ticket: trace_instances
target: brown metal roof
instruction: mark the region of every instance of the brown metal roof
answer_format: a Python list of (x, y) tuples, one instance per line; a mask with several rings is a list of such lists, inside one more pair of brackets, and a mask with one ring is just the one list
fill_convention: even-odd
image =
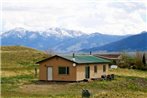
[(94, 56), (103, 58), (110, 59), (120, 59), (119, 56), (120, 58), (121, 54), (95, 54)]

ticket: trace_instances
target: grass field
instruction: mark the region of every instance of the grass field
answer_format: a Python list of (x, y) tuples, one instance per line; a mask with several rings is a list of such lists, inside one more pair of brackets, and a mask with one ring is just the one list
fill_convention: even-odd
[(1, 74), (2, 72), (1, 79), (1, 96), (4, 98), (37, 98), (35, 97), (42, 98), (81, 98), (81, 92), (83, 88), (88, 89), (91, 93), (92, 98), (147, 98), (147, 72), (145, 71), (136, 70), (128, 69), (119, 69), (111, 70), (109, 71), (110, 75), (112, 73), (116, 75), (116, 79), (112, 81), (94, 81), (88, 82), (70, 83), (40, 82), (39, 82), (37, 77), (34, 77), (34, 70), (35, 62), (47, 57), (49, 56), (47, 55), (42, 52), (32, 49), (24, 47), (16, 46), (12, 46), (14, 47), (8, 46), (10, 47), (2, 47), (1, 50), (2, 61), (1, 64)]

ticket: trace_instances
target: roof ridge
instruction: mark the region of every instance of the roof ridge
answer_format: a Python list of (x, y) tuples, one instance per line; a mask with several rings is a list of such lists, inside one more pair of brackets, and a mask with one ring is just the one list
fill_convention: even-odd
[(48, 60), (56, 56), (60, 57), (72, 62), (81, 64), (86, 63), (109, 63), (110, 61), (109, 60), (98, 57), (91, 55), (83, 55), (77, 56), (79, 55), (75, 56), (75, 61), (73, 61), (73, 59), (72, 55), (55, 55), (51, 57), (44, 60), (40, 61), (41, 62)]

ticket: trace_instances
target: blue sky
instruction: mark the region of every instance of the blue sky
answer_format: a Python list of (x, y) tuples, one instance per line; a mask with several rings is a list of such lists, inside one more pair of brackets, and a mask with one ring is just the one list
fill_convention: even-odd
[(86, 33), (101, 32), (99, 33), (110, 34), (115, 34), (119, 35), (130, 34), (136, 34), (146, 30), (147, 32), (147, 3), (143, 0), (139, 0), (140, 2), (135, 1), (137, 0), (122, 0), (124, 1), (118, 0), (3, 0), (2, 3), (2, 11), (3, 15), (2, 20), (2, 26), (3, 31), (6, 31), (12, 29), (16, 27), (22, 27), (31, 30), (46, 30), (47, 28), (54, 27), (58, 27), (76, 30), (80, 30)]

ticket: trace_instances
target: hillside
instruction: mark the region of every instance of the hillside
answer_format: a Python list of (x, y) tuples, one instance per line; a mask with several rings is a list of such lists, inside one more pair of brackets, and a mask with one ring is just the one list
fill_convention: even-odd
[(2, 67), (1, 65), (2, 69), (5, 68), (20, 67), (33, 66), (35, 63), (36, 62), (41, 59), (48, 57), (48, 55), (40, 51), (34, 49), (21, 46), (2, 46), (1, 49), (1, 53)]
[(147, 51), (147, 32), (145, 31), (139, 34), (135, 35), (133, 35), (128, 37), (115, 42), (110, 43), (99, 47), (89, 48), (91, 49), (86, 49), (80, 50), (84, 52), (95, 51), (108, 51), (110, 52), (115, 51), (113, 52), (120, 51)]
[(2, 46), (1, 49), (1, 65), (2, 73), (2, 77), (6, 75), (8, 75), (7, 73), (9, 70), (9, 73), (13, 73), (14, 74), (8, 74), (10, 75), (16, 74), (18, 71), (18, 73), (22, 71), (21, 70), (25, 71), (25, 72), (30, 70), (35, 68), (34, 67), (34, 66), (37, 61), (42, 59), (48, 57), (48, 55), (40, 51), (30, 48), (19, 46)]

